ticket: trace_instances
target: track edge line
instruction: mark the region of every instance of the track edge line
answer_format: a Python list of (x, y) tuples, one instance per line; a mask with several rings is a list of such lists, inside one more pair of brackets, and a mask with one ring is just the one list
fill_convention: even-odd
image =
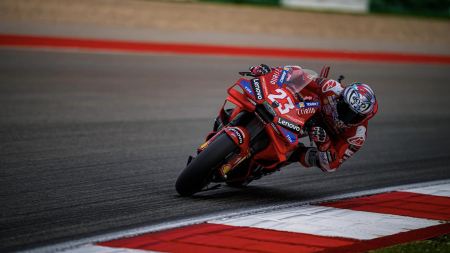
[(207, 222), (209, 220), (214, 220), (242, 216), (257, 213), (263, 213), (283, 209), (329, 201), (334, 201), (359, 197), (395, 191), (400, 191), (415, 188), (431, 186), (450, 183), (450, 179), (443, 179), (445, 180), (440, 180), (417, 183), (400, 185), (355, 192), (335, 195), (312, 199), (305, 201), (272, 206), (266, 207), (242, 209), (232, 212), (219, 212), (195, 217), (139, 227), (133, 229), (129, 229), (102, 234), (71, 241), (33, 248), (17, 252), (22, 253), (49, 253), (66, 250), (72, 248), (80, 247), (86, 245), (115, 239), (135, 236), (147, 233), (155, 232)]

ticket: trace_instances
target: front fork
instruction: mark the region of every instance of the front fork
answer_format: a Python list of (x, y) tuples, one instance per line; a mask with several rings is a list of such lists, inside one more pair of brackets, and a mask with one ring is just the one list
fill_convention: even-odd
[(250, 145), (250, 141), (251, 137), (249, 131), (245, 127), (239, 126), (228, 126), (224, 128), (224, 132), (230, 137), (239, 149), (239, 151), (234, 155), (220, 168), (220, 172), (225, 179), (227, 178), (227, 173), (231, 171), (234, 167), (235, 168), (242, 162), (251, 156)]
[(224, 179), (226, 179), (229, 172), (255, 153), (261, 150), (261, 145), (258, 141), (258, 145), (253, 145), (257, 137), (264, 132), (264, 124), (260, 122), (256, 116), (252, 113), (244, 111), (240, 111), (227, 125), (224, 126), (212, 136), (208, 136), (206, 142), (200, 146), (197, 152), (200, 153), (218, 136), (223, 133), (227, 134), (239, 149), (239, 151), (225, 159), (225, 163), (219, 168), (219, 172)]

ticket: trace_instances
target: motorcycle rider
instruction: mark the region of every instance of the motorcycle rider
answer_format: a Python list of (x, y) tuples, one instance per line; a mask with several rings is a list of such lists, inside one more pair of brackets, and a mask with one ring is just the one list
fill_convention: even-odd
[[(367, 136), (368, 121), (377, 113), (378, 105), (374, 92), (367, 84), (356, 82), (344, 87), (341, 83), (335, 80), (318, 77), (313, 80), (304, 88), (306, 93), (311, 94), (308, 99), (320, 102), (320, 106), (314, 116), (310, 130), (310, 137), (315, 143), (317, 147), (307, 147), (301, 146), (290, 155), (289, 162), (299, 162), (306, 167), (318, 167), (326, 172), (330, 172), (334, 171), (346, 160), (352, 156), (363, 146)], [(255, 76), (260, 76), (268, 73), (273, 70), (268, 65), (260, 64), (262, 65), (250, 67), (250, 72)], [(291, 76), (301, 77), (306, 74), (300, 66), (285, 66), (284, 69), (288, 69)]]

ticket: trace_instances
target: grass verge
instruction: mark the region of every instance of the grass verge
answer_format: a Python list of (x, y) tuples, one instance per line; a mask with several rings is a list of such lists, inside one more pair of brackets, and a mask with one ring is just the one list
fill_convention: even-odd
[(450, 234), (442, 236), (428, 240), (418, 241), (402, 244), (397, 245), (376, 250), (369, 251), (369, 253), (445, 253), (450, 252)]

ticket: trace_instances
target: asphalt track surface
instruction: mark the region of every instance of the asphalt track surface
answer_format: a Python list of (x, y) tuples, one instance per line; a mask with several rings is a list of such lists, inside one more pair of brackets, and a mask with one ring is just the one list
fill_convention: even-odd
[(234, 57), (118, 54), (2, 49), (0, 56), (0, 251), (4, 252), (45, 245), (122, 229), (154, 224), (210, 213), (296, 202), (338, 194), (412, 183), (450, 178), (450, 112), (450, 65), (392, 64), (330, 61), (333, 77), (344, 73), (347, 81), (362, 80), (370, 84), (376, 91), (380, 104), (379, 114), (370, 122), (366, 145), (336, 173), (326, 174), (317, 169), (306, 169), (293, 165), (253, 183), (244, 190), (225, 187), (189, 198), (178, 197), (174, 188), (174, 183), (188, 156), (195, 150), (211, 127), (215, 115), (223, 101), (226, 88), (238, 78), (237, 72), (244, 70), (250, 65), (262, 62), (273, 65), (296, 64), (319, 70), (325, 61)]

